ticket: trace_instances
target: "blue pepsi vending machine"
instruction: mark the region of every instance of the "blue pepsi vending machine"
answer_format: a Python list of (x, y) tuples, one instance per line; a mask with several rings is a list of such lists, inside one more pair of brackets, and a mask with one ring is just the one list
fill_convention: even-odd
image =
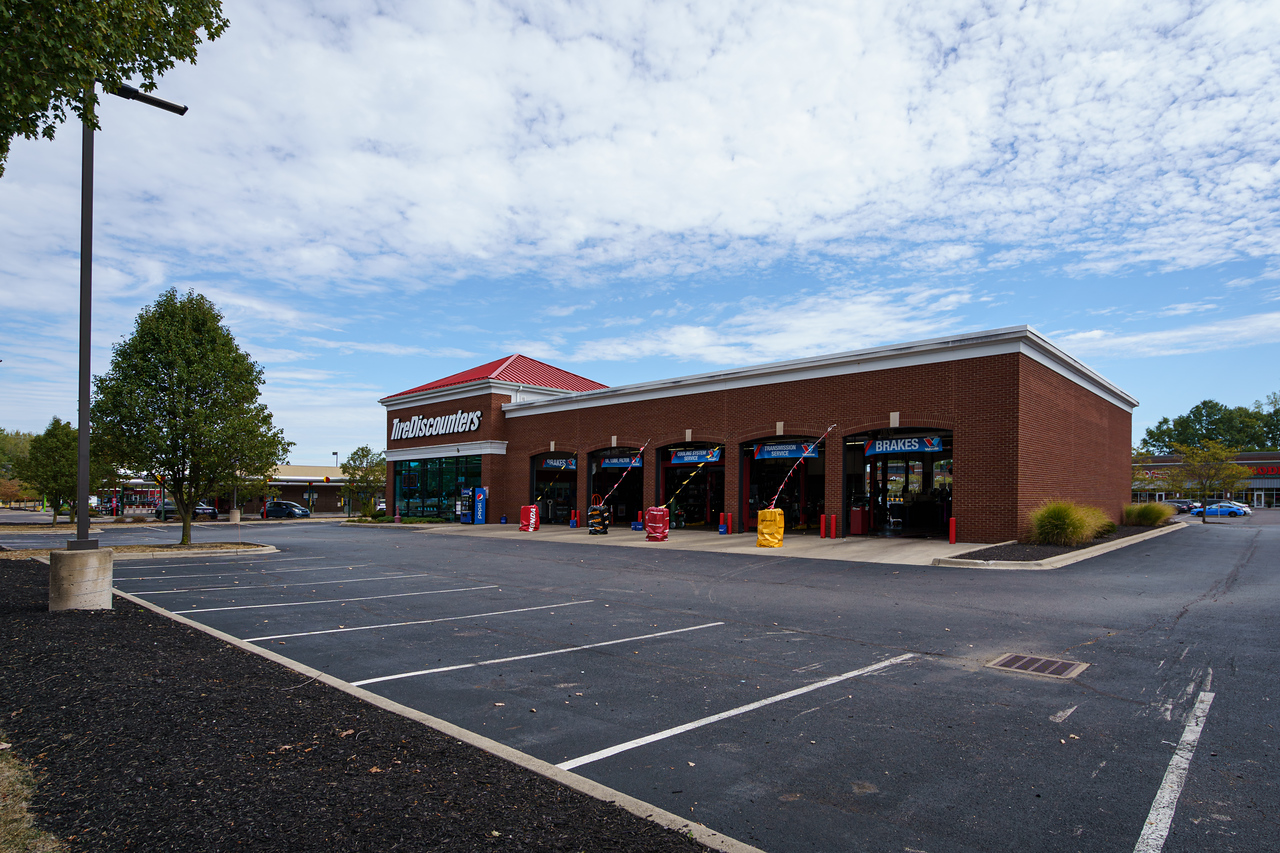
[(487, 491), (484, 487), (476, 487), (472, 488), (463, 488), (461, 495), (461, 502), (460, 521), (464, 524), (486, 524), (486, 514)]

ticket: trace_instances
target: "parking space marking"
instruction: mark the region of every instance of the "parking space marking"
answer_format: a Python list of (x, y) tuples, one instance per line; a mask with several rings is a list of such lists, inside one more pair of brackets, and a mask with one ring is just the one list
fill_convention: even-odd
[(724, 622), (714, 622), (701, 625), (633, 637), (624, 638), (549, 651), (442, 667), (385, 676), (350, 682), (355, 686), (359, 686), (437, 673), (511, 662), (555, 655), (660, 637), (724, 625)]
[(347, 628), (343, 627), (325, 630), (245, 638), (245, 642), (256, 642), (270, 640), (368, 630), (435, 623), (440, 622), (482, 618), (503, 615), (591, 603), (595, 600), (582, 600), (532, 607), (476, 614), (382, 624)]
[(1198, 697), (1158, 790), (1142, 832), (1133, 853), (1159, 853), (1167, 837), (1193, 755), (1215, 694), (1211, 692), (1201, 692)]
[[(223, 611), (296, 606), (319, 604), (342, 603), (446, 593), (472, 591), (498, 588), (495, 584), (474, 587), (423, 591), (405, 593), (336, 599), (309, 601), (288, 602), (254, 605), (242, 605), (212, 608), (204, 608), (174, 611), (183, 614), (216, 612)], [(242, 587), (241, 590), (249, 590), (251, 587)]]
[[(179, 575), (156, 575), (133, 577), (116, 577), (116, 581), (169, 580), (183, 580), (204, 577), (222, 577), (234, 573), (227, 571), (216, 573), (187, 574)], [(262, 569), (254, 571), (241, 570), (246, 574), (273, 574), (318, 571), (339, 568), (351, 569), (369, 566), (374, 564), (341, 564), (343, 565), (281, 569), (277, 570), (271, 569)]]
[(745, 705), (589, 754), (555, 765), (561, 769), (568, 770), (648, 744), (674, 736), (718, 721), (742, 714), (850, 679), (876, 672), (916, 657), (912, 652), (886, 660)]
[[(434, 573), (419, 573), (365, 578), (346, 578), (334, 580), (246, 586), (201, 587), (143, 591), (132, 593), (138, 595), (152, 595), (191, 592), (220, 591), (250, 589), (284, 589), (295, 586), (311, 586), (347, 583), (354, 583), (427, 577), (440, 577)], [(345, 566), (342, 568), (355, 568)]]
[(146, 568), (200, 566), (222, 565), (226, 564), (251, 565), (266, 563), (307, 560), (327, 559), (329, 555), (323, 555), (300, 557), (291, 557), (275, 559), (252, 559), (246, 560), (243, 555), (230, 555), (223, 558), (224, 562), (214, 561), (172, 564), (161, 562), (153, 564), (134, 563), (131, 567)]

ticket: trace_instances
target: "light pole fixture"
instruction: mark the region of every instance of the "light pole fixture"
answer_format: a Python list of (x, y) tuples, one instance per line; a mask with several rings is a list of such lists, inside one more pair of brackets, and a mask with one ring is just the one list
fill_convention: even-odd
[[(98, 540), (89, 538), (89, 498), (91, 359), (92, 252), (94, 132), (88, 117), (93, 86), (85, 91), (84, 116), (82, 123), (82, 194), (80, 275), (79, 380), (77, 518), (77, 539), (67, 541), (67, 550), (93, 550), (98, 548)], [(143, 92), (132, 86), (122, 85), (110, 93), (129, 100), (135, 100), (180, 115), (185, 114), (188, 108)]]

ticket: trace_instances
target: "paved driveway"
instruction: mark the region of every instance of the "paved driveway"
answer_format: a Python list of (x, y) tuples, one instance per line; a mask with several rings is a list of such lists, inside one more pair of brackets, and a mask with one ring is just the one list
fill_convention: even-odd
[[(732, 554), (614, 547), (513, 537), (436, 535), (311, 524), (255, 529), (252, 536), (282, 551), (259, 559), (203, 557), (117, 564), (117, 587), (769, 850), (1080, 850), (1278, 850), (1274, 614), (1280, 595), (1280, 526), (1198, 525), (1056, 571), (1016, 573), (789, 558), (785, 553)], [(1084, 674), (1070, 681), (998, 672), (982, 666), (1007, 651), (1088, 662)]]

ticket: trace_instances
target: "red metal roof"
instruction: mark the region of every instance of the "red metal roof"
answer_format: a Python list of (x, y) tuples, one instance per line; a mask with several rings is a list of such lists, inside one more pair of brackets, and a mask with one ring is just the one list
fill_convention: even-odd
[(607, 386), (522, 355), (515, 354), (390, 396), (386, 399), (487, 379), (498, 381), (579, 392), (602, 389)]

